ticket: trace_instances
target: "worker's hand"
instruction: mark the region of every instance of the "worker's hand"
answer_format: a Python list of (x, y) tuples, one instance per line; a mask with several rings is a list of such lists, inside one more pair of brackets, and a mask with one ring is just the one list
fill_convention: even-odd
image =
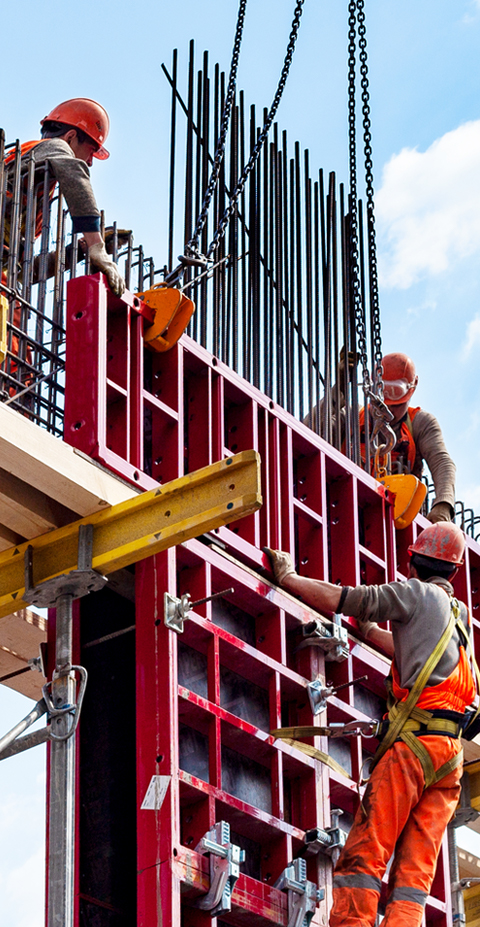
[(275, 580), (281, 586), (287, 576), (296, 573), (293, 561), (289, 553), (264, 547), (263, 550), (268, 557), (270, 561)]
[(439, 502), (434, 505), (427, 516), (428, 520), (432, 523), (451, 521), (453, 513), (450, 504), (446, 502)]
[(107, 253), (103, 241), (90, 245), (88, 251), (90, 261), (101, 271), (106, 275), (110, 288), (115, 295), (121, 296), (125, 290), (125, 282), (120, 272), (118, 267)]
[(366, 619), (357, 618), (356, 620), (359, 629), (362, 635), (367, 640), (372, 630), (379, 626), (374, 622), (372, 622)]

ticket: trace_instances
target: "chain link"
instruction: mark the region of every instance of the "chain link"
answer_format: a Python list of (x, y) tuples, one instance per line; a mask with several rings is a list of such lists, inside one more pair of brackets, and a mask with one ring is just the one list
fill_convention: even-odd
[(358, 16), (359, 53), (362, 95), (363, 132), (364, 146), (368, 243), (370, 290), (370, 310), (373, 328), (374, 372), (374, 379), (375, 393), (383, 399), (383, 381), (381, 331), (378, 286), (376, 243), (374, 203), (373, 170), (369, 88), (364, 0), (357, 0)]
[[(357, 344), (362, 366), (363, 389), (366, 396), (371, 390), (371, 382), (368, 366), (366, 332), (364, 315), (362, 303), (359, 267), (358, 201), (357, 184), (356, 125), (356, 22), (357, 0), (350, 0), (348, 10), (349, 14), (348, 25), (348, 109), (349, 139), (349, 170), (350, 188), (349, 203), (350, 225), (350, 266), (351, 282), (357, 337)], [(358, 0), (360, 6), (364, 0)]]
[(185, 249), (187, 253), (198, 254), (198, 244), (199, 238), (206, 221), (210, 204), (217, 182), (225, 150), (226, 140), (235, 93), (237, 72), (245, 15), (247, 0), (240, 0), (231, 63), (229, 79), (225, 100), (219, 136), (210, 178), (205, 193), (203, 204), (192, 237), (187, 244)]
[(297, 0), (295, 8), (293, 22), (283, 66), (276, 92), (270, 109), (261, 132), (231, 196), (229, 203), (219, 223), (207, 252), (207, 258), (211, 256), (218, 246), (224, 234), (231, 216), (235, 209), (237, 201), (243, 191), (247, 179), (254, 167), (275, 117), (284, 89), (292, 60), (296, 42), (304, 0)]

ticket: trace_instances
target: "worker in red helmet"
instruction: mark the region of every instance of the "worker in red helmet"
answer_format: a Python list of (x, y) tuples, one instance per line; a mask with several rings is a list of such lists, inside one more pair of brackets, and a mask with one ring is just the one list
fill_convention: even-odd
[[(431, 473), (435, 490), (435, 500), (428, 517), (431, 522), (449, 521), (453, 518), (455, 501), (455, 464), (448, 453), (438, 421), (432, 414), (418, 407), (411, 406), (410, 402), (418, 383), (414, 362), (405, 353), (395, 352), (384, 356), (382, 362), (385, 403), (393, 414), (394, 418), (390, 424), (396, 434), (397, 442), (391, 454), (392, 472), (410, 472), (421, 479), (424, 460)], [(364, 409), (360, 413), (361, 438), (364, 434)]]
[[(445, 829), (454, 813), (459, 798), (463, 756), (460, 739), (466, 723), (466, 710), (475, 699), (476, 687), (467, 655), (471, 622), (467, 607), (455, 598), (451, 582), (463, 558), (464, 536), (458, 527), (448, 521), (428, 526), (410, 547), (409, 581), (378, 585), (340, 586), (298, 575), (289, 553), (266, 549), (277, 583), (322, 613), (342, 613), (355, 617), (365, 638), (385, 650), (393, 659), (389, 681), (388, 714), (383, 723), (383, 738), (374, 759), (370, 780), (334, 872), (330, 927), (375, 927), (383, 878), (392, 855), (383, 927), (419, 927), (423, 920), (425, 902), (429, 894)], [(379, 622), (391, 621), (391, 632), (378, 627)]]
[[(47, 160), (55, 178), (50, 189), (51, 198), (57, 181), (66, 200), (72, 219), (72, 231), (82, 235), (92, 263), (105, 274), (112, 291), (120, 296), (125, 290), (125, 282), (117, 266), (107, 253), (100, 229), (100, 213), (91, 184), (89, 170), (94, 158), (104, 160), (110, 156), (104, 145), (109, 129), (109, 118), (107, 112), (98, 102), (85, 98), (75, 98), (59, 104), (41, 121), (41, 140), (27, 142), (21, 146), (22, 158), (26, 160), (31, 153), (36, 164), (43, 165)], [(40, 190), (37, 205), (36, 235), (40, 235), (42, 207)], [(6, 159), (6, 168), (13, 163), (13, 152)], [(8, 232), (4, 238), (8, 247)]]

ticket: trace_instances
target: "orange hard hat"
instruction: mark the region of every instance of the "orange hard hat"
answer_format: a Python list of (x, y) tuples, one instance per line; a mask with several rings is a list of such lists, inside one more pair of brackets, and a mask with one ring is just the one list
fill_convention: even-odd
[(465, 537), (462, 531), (454, 524), (450, 522), (438, 522), (423, 530), (416, 540), (408, 549), (412, 553), (458, 565), (462, 564), (465, 545)]
[(101, 160), (109, 158), (109, 152), (102, 146), (109, 133), (109, 118), (107, 112), (99, 103), (87, 98), (73, 98), (58, 105), (41, 121), (41, 125), (48, 121), (52, 121), (75, 127), (86, 133), (99, 147), (93, 156)]
[(406, 354), (399, 352), (395, 352), (387, 355), (382, 359), (384, 394), (384, 400), (387, 405), (397, 405), (409, 400), (413, 394), (418, 383), (418, 377), (416, 374), (414, 362)]

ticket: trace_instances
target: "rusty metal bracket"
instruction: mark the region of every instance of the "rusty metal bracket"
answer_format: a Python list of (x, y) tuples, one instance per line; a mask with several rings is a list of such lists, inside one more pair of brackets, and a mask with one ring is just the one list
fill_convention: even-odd
[(206, 895), (196, 901), (195, 906), (203, 910), (208, 911), (211, 917), (216, 917), (230, 912), (233, 888), (240, 874), (240, 865), (245, 859), (245, 852), (238, 846), (230, 842), (230, 824), (224, 821), (220, 821), (204, 835), (195, 848), (197, 853), (210, 855), (210, 888)]
[(276, 882), (274, 887), (286, 892), (288, 896), (288, 927), (309, 927), (317, 906), (325, 895), (324, 889), (319, 889), (314, 883), (308, 881), (306, 877), (306, 861), (302, 858), (297, 858), (291, 865), (286, 868)]
[(343, 812), (341, 809), (332, 809), (331, 813), (332, 827), (324, 829), (316, 827), (305, 832), (304, 840), (305, 846), (303, 853), (304, 856), (311, 856), (320, 853), (330, 856), (335, 863), (346, 841), (347, 833), (339, 827), (339, 818)]

